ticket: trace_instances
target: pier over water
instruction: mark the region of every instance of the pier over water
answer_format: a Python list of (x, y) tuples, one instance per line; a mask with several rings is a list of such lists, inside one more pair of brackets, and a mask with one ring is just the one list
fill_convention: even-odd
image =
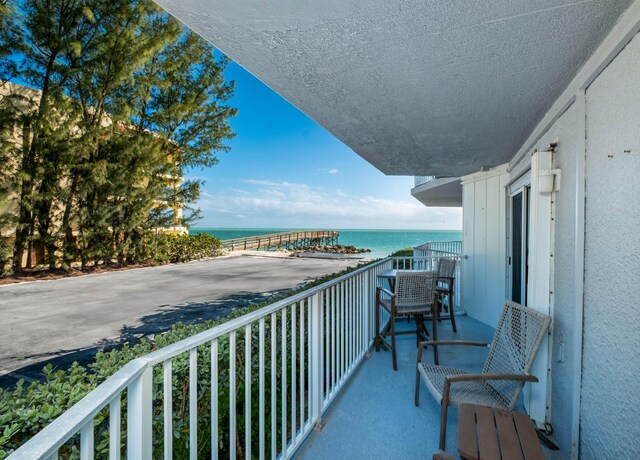
[(339, 232), (335, 230), (315, 230), (311, 231), (299, 231), (285, 232), (256, 236), (223, 240), (222, 243), (224, 248), (232, 251), (237, 250), (257, 249), (268, 250), (285, 249), (289, 250), (296, 249), (303, 249), (315, 246), (330, 246), (338, 244)]

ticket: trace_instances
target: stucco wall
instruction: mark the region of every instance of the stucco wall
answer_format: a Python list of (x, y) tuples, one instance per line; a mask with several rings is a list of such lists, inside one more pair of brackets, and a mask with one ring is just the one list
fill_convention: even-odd
[[(637, 304), (640, 297), (640, 246), (638, 235), (640, 227), (640, 77), (640, 36), (636, 36), (595, 79), (587, 89), (584, 104), (579, 93), (575, 94), (576, 99), (530, 149), (546, 150), (556, 138), (558, 142), (553, 165), (562, 171), (561, 189), (554, 194), (555, 220), (554, 269), (552, 290), (553, 339), (550, 365), (552, 370), (550, 420), (554, 430), (553, 440), (561, 447), (553, 458), (566, 458), (578, 451), (572, 443), (573, 414), (580, 413), (580, 457), (586, 459), (613, 458), (640, 458), (640, 405), (637, 400), (640, 389), (640, 309)], [(481, 269), (487, 269), (484, 239), (469, 229), (478, 224), (477, 212), (489, 208), (491, 203), (478, 201), (474, 194), (487, 192), (482, 185), (464, 186), (465, 241), (482, 242), (481, 246), (465, 252), (480, 256)], [(511, 165), (510, 179), (518, 177), (530, 167), (531, 159), (527, 153), (518, 164)], [(577, 208), (585, 211), (585, 252), (574, 237), (582, 231), (576, 218)], [(578, 182), (579, 159), (585, 159), (586, 202), (582, 201)], [(579, 325), (583, 326), (582, 357), (573, 352)], [(471, 303), (470, 315), (487, 322), (488, 312)], [(578, 404), (574, 370), (582, 364), (580, 400)], [(584, 311), (580, 310), (579, 279), (584, 276)], [(576, 273), (576, 261), (584, 254), (585, 271)], [(474, 288), (467, 293), (478, 297), (475, 287), (479, 280), (473, 278)]]
[[(559, 141), (553, 165), (562, 170), (562, 186), (555, 196), (556, 215), (555, 234), (555, 271), (554, 278), (551, 423), (554, 429), (554, 439), (561, 448), (560, 458), (567, 458), (571, 449), (571, 425), (574, 397), (572, 383), (575, 357), (573, 351), (575, 325), (583, 320), (582, 381), (580, 412), (580, 458), (634, 458), (640, 454), (640, 406), (637, 402), (640, 386), (637, 379), (640, 368), (640, 321), (636, 302), (640, 297), (640, 248), (637, 235), (640, 223), (640, 78), (640, 36), (636, 37), (596, 79), (586, 91), (586, 116), (575, 102), (536, 143), (535, 149), (544, 150), (555, 138)], [(576, 161), (586, 136), (585, 270), (584, 277), (584, 318), (578, 317), (575, 267)], [(530, 162), (526, 156), (512, 171), (519, 173)], [(580, 119), (586, 117), (586, 134)]]
[(583, 368), (581, 418), (581, 453), (583, 458), (606, 458), (637, 458), (640, 454), (640, 406), (638, 402), (640, 365), (640, 246), (638, 234), (640, 229), (640, 77), (640, 36), (636, 36), (587, 90), (587, 124), (585, 273)]

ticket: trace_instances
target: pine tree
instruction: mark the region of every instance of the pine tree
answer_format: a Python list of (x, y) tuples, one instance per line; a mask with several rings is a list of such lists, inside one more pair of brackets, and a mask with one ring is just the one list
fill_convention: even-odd
[[(150, 57), (168, 41), (176, 40), (180, 33), (180, 27), (177, 22), (168, 20), (150, 0), (118, 0), (110, 2), (107, 11), (101, 11), (102, 25), (97, 32), (94, 46), (87, 48), (80, 58), (81, 62), (69, 85), (69, 93), (72, 99), (78, 103), (82, 112), (81, 130), (82, 134), (81, 145), (69, 181), (70, 187), (65, 198), (65, 209), (61, 231), (64, 236), (65, 259), (69, 259), (69, 252), (79, 246), (82, 263), (86, 265), (89, 260), (109, 262), (113, 256), (113, 251), (120, 242), (116, 224), (122, 216), (131, 217), (138, 214), (124, 210), (121, 202), (139, 201), (137, 182), (142, 180), (139, 164), (144, 163), (139, 156), (133, 161), (128, 160), (127, 146), (139, 153), (138, 145), (141, 141), (131, 134), (127, 116), (131, 111), (126, 104), (114, 105), (114, 97), (118, 90)], [(71, 226), (75, 223), (70, 219), (74, 202), (78, 207), (76, 223), (79, 231), (77, 239), (72, 235)], [(114, 151), (119, 151), (120, 155), (110, 155)], [(128, 199), (130, 189), (132, 197)]]
[[(93, 22), (82, 3), (74, 0), (54, 0), (43, 2), (36, 0), (25, 0), (20, 3), (17, 23), (23, 45), (20, 50), (23, 59), (20, 78), (39, 90), (38, 94), (30, 97), (28, 104), (34, 108), (23, 115), (22, 125), (29, 134), (28, 145), (23, 149), (18, 159), (21, 177), (16, 189), (20, 195), (14, 249), (13, 263), (16, 270), (20, 269), (24, 251), (28, 250), (27, 267), (31, 264), (31, 252), (34, 240), (38, 239), (46, 247), (52, 264), (56, 249), (55, 239), (51, 232), (52, 204), (58, 190), (61, 160), (72, 138), (71, 128), (76, 120), (76, 116), (66, 98), (64, 88), (73, 70), (67, 58), (76, 54), (81, 43), (92, 35)], [(34, 235), (37, 227), (39, 238)]]
[(2, 140), (11, 135), (11, 130), (16, 121), (15, 110), (6, 110), (8, 82), (16, 73), (15, 63), (7, 57), (16, 49), (17, 43), (15, 39), (15, 27), (13, 23), (13, 17), (12, 5), (0, 1), (0, 166), (0, 275), (4, 273), (5, 268), (10, 260), (10, 242), (8, 231), (15, 224), (14, 216), (9, 207), (8, 199), (13, 188), (13, 179), (16, 174), (15, 166), (10, 162), (12, 158), (12, 149), (10, 145)]
[[(38, 92), (25, 91), (0, 102), (0, 160), (15, 166), (0, 173), (0, 204), (4, 188), (18, 193), (18, 209), (10, 218), (14, 220), (13, 268), (20, 271), (25, 252), (29, 268), (34, 245), (45, 246), (49, 267), (68, 266), (79, 257), (83, 265), (136, 259), (147, 242), (149, 229), (159, 226), (184, 225), (199, 215), (193, 206), (199, 195), (201, 181), (175, 181), (191, 168), (215, 165), (217, 152), (227, 150), (224, 142), (234, 136), (227, 121), (236, 111), (226, 104), (233, 92), (233, 84), (224, 81), (225, 58), (216, 59), (211, 46), (191, 32), (184, 32), (179, 23), (159, 9), (151, 0), (19, 0), (13, 10), (0, 3), (0, 25), (12, 25), (0, 31), (0, 56), (18, 55), (20, 59), (6, 59), (8, 64), (0, 66), (1, 75), (26, 83)], [(9, 133), (15, 125), (23, 128), (23, 144), (16, 143)], [(191, 211), (179, 219), (172, 211), (178, 205)]]
[[(211, 46), (196, 34), (186, 31), (182, 37), (153, 55), (140, 71), (136, 72), (130, 85), (124, 86), (119, 100), (128, 99), (135, 110), (132, 114), (132, 120), (139, 130), (149, 130), (157, 134), (162, 141), (162, 151), (168, 162), (174, 165), (173, 177), (183, 177), (188, 170), (195, 168), (210, 167), (218, 162), (217, 153), (229, 150), (225, 143), (234, 136), (228, 119), (238, 112), (227, 104), (233, 94), (234, 82), (226, 82), (223, 75), (228, 61), (223, 57), (217, 59)], [(182, 219), (174, 218), (174, 225), (185, 225), (199, 217), (199, 210), (192, 207), (199, 197), (202, 182), (198, 180), (187, 180), (179, 186), (165, 186), (165, 201), (172, 206), (179, 206), (188, 211)]]
[(16, 33), (17, 31), (15, 23), (15, 8), (12, 2), (4, 1), (0, 0), (0, 88), (17, 74), (17, 67), (15, 61), (8, 58), (11, 54), (17, 50), (20, 44), (20, 40)]

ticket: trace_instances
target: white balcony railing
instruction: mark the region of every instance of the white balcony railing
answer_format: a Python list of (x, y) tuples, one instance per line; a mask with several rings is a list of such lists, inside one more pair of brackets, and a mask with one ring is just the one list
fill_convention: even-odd
[(418, 186), (428, 182), (436, 179), (438, 177), (436, 176), (414, 176), (414, 186)]
[(414, 257), (430, 257), (452, 255), (462, 255), (462, 241), (431, 241), (433, 242), (428, 242), (414, 248)]
[[(100, 427), (107, 432), (109, 459), (119, 459), (124, 448), (128, 459), (149, 459), (163, 454), (165, 459), (172, 458), (176, 409), (172, 394), (178, 367), (188, 374), (188, 399), (188, 406), (181, 409), (188, 412), (189, 456), (193, 460), (209, 450), (214, 459), (221, 453), (230, 457), (288, 458), (296, 451), (367, 354), (374, 337), (375, 288), (384, 281), (375, 276), (388, 268), (427, 269), (435, 268), (436, 258), (408, 258), (382, 260), (298, 294), (131, 361), (12, 454), (11, 459), (52, 459), (64, 457), (79, 447), (81, 459), (93, 459), (95, 451), (94, 433)], [(199, 413), (198, 402), (204, 392), (209, 392), (211, 404)], [(199, 436), (198, 425), (204, 415), (207, 437)]]

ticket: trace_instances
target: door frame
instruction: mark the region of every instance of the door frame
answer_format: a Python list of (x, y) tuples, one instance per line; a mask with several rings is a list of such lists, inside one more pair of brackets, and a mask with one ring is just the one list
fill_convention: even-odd
[[(530, 173), (527, 173), (514, 184), (509, 187), (507, 199), (508, 201), (507, 205), (509, 215), (507, 232), (508, 236), (507, 253), (507, 273), (508, 279), (506, 292), (509, 299), (517, 302), (523, 305), (527, 305), (528, 289), (529, 249), (529, 240), (531, 232), (530, 225), (530, 210), (531, 186)], [(516, 261), (519, 261), (521, 269), (519, 274), (520, 282), (520, 292), (514, 300), (514, 269), (516, 266)], [(516, 255), (514, 252), (515, 238), (514, 232), (516, 222), (519, 222), (520, 232), (520, 254)], [(520, 194), (522, 198), (519, 213), (520, 214), (517, 218), (514, 213), (514, 200)]]
[[(526, 282), (526, 306), (553, 317), (553, 290), (555, 221), (554, 192), (550, 193), (541, 192), (539, 185), (539, 177), (542, 172), (552, 169), (553, 151), (541, 151), (532, 153), (529, 167), (510, 182), (506, 190), (505, 197), (507, 201), (507, 258), (505, 262), (507, 268), (506, 293), (512, 299), (512, 268), (508, 258), (512, 257), (513, 235), (512, 197), (523, 191), (523, 205), (528, 195), (528, 234), (526, 239), (528, 248)], [(531, 373), (539, 379), (539, 383), (525, 385), (523, 396), (526, 411), (539, 427), (544, 427), (550, 421), (551, 409), (551, 370), (552, 364), (551, 353), (552, 327), (541, 345)]]

